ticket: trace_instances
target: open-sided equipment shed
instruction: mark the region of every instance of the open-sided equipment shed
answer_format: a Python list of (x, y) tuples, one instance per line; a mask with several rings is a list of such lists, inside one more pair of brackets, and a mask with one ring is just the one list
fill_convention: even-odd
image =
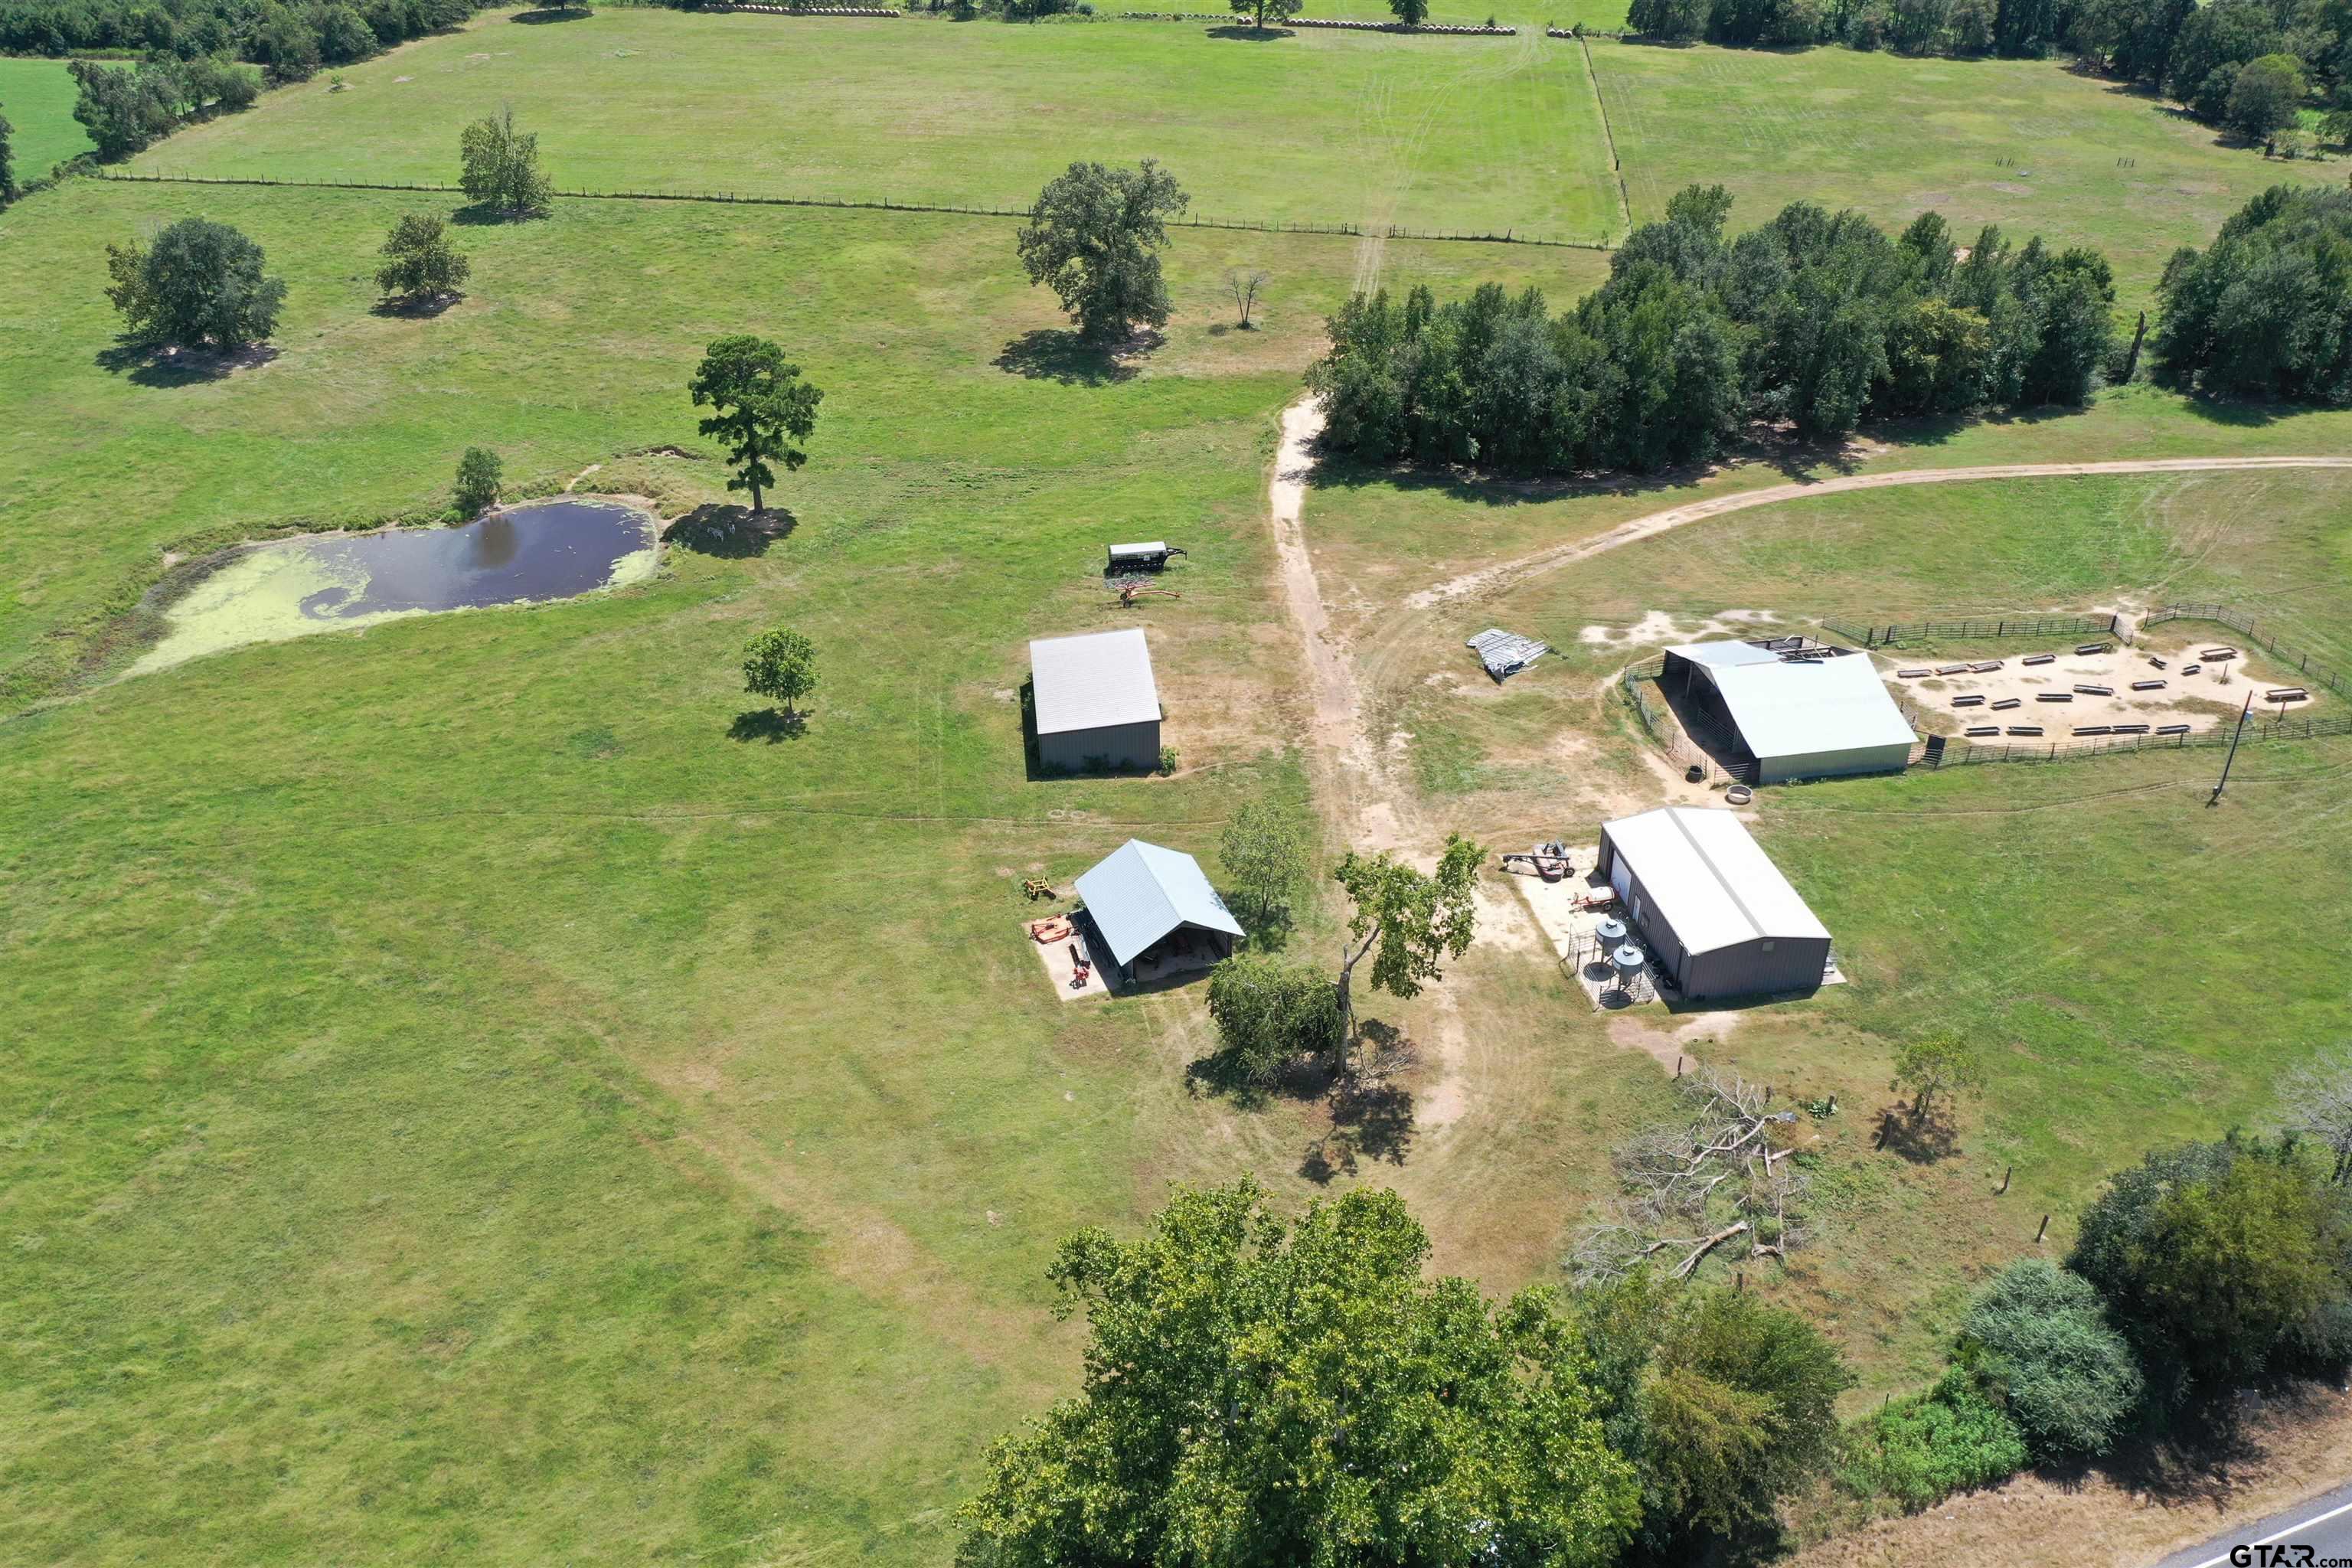
[(1230, 955), (1233, 942), (1244, 934), (1191, 855), (1132, 838), (1076, 879), (1085, 912), (1109, 948), (1123, 980), (1133, 980), (1138, 960), (1157, 957), (1162, 949), (1181, 942), (1213, 959)]
[(1829, 932), (1733, 813), (1722, 809), (1664, 807), (1603, 824), (1597, 870), (1607, 878), (1652, 955), (1657, 972), (1686, 999), (1806, 992), (1822, 984), (1831, 944)]
[(1868, 657), (1842, 648), (1779, 647), (1724, 640), (1667, 649), (1661, 680), (1671, 692), (1732, 731), (1739, 747), (1755, 764), (1752, 782), (1758, 784), (1903, 770), (1916, 738)]

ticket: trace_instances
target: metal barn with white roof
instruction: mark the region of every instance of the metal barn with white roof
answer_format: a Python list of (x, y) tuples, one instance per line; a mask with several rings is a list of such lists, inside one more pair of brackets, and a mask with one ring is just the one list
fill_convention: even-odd
[(1181, 946), (1212, 960), (1230, 955), (1233, 942), (1244, 934), (1192, 855), (1132, 838), (1076, 879), (1076, 887), (1087, 914), (1108, 947), (1123, 980), (1133, 980), (1139, 960), (1149, 963)]
[(1040, 765), (1049, 769), (1080, 771), (1088, 768), (1148, 769), (1159, 766), (1161, 710), (1145, 634), (1139, 627), (1036, 640), (1030, 642), (1034, 720)]
[(1822, 984), (1831, 946), (1830, 933), (1731, 811), (1723, 809), (1664, 807), (1603, 824), (1598, 868), (1628, 910), (1629, 922), (1643, 937), (1657, 973), (1685, 998), (1698, 999), (1810, 991)]
[(1753, 784), (1903, 770), (1917, 738), (1867, 657), (1844, 649), (1725, 641), (1668, 648), (1661, 684), (1732, 730), (1739, 748), (1753, 763)]

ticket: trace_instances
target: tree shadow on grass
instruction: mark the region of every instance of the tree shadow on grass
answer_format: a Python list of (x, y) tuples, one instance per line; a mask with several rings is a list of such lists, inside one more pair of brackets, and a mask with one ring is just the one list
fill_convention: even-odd
[(1884, 1109), (1879, 1115), (1876, 1146), (1914, 1164), (1929, 1164), (1959, 1152), (1956, 1127), (1944, 1107), (1933, 1107), (1924, 1117), (1915, 1114), (1909, 1106), (1899, 1104)]
[(277, 359), (279, 350), (266, 342), (245, 345), (236, 349), (184, 348), (121, 340), (94, 356), (95, 364), (112, 374), (126, 374), (132, 383), (144, 386), (175, 387), (220, 380), (239, 370), (256, 368)]
[(474, 202), (457, 208), (449, 215), (448, 223), (462, 226), (493, 226), (542, 221), (551, 216), (545, 209), (518, 211)]
[(1297, 37), (1296, 30), (1283, 27), (1260, 28), (1253, 26), (1230, 25), (1212, 27), (1206, 30), (1206, 36), (1211, 38), (1252, 42), (1268, 42)]
[(736, 716), (728, 731), (729, 738), (740, 742), (761, 742), (772, 744), (802, 737), (807, 730), (806, 715), (796, 711), (789, 715), (771, 708), (745, 711)]
[(1105, 343), (1088, 341), (1074, 331), (1038, 328), (1008, 342), (992, 363), (1002, 371), (1031, 379), (1051, 380), (1062, 384), (1095, 386), (1126, 382), (1136, 377), (1139, 367), (1129, 362), (1158, 347), (1162, 339), (1157, 332), (1141, 332), (1122, 342)]
[(380, 318), (402, 320), (429, 320), (436, 318), (467, 298), (462, 291), (451, 291), (417, 300), (394, 299), (381, 300), (371, 308), (371, 314)]
[(583, 5), (576, 6), (557, 5), (541, 7), (518, 12), (509, 18), (510, 22), (530, 25), (541, 25), (585, 19), (594, 15), (592, 8)]
[(723, 503), (709, 503), (690, 510), (668, 525), (663, 532), (663, 542), (695, 552), (724, 559), (748, 559), (764, 555), (772, 543), (789, 537), (797, 528), (797, 519), (787, 509), (771, 508), (756, 515), (744, 506)]
[(1394, 1027), (1379, 1020), (1363, 1020), (1359, 1026), (1358, 1061), (1331, 1079), (1326, 1102), (1332, 1128), (1307, 1147), (1298, 1170), (1302, 1176), (1321, 1185), (1339, 1175), (1355, 1175), (1365, 1162), (1403, 1165), (1414, 1137), (1414, 1098), (1391, 1076), (1411, 1066), (1418, 1056), (1411, 1040)]

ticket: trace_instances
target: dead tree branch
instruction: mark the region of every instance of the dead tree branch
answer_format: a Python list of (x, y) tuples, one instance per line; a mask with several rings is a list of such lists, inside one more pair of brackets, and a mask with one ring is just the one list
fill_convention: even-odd
[(1811, 1238), (1806, 1173), (1773, 1138), (1788, 1136), (1795, 1113), (1767, 1110), (1766, 1090), (1731, 1074), (1703, 1068), (1681, 1080), (1682, 1107), (1675, 1119), (1638, 1131), (1615, 1152), (1620, 1191), (1608, 1214), (1585, 1227), (1571, 1252), (1568, 1267), (1580, 1283), (1612, 1279), (1664, 1252), (1680, 1252), (1672, 1276), (1687, 1279), (1709, 1256), (1727, 1247), (1734, 1258), (1781, 1257)]

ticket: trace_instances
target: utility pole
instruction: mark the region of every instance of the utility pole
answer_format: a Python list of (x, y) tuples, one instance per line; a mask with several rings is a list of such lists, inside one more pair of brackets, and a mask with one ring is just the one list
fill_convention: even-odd
[(2252, 692), (2249, 690), (2237, 729), (2233, 735), (2231, 745), (2226, 757), (2223, 770), (2208, 802), (2209, 808), (2218, 805), (2222, 794), (2250, 713)]

